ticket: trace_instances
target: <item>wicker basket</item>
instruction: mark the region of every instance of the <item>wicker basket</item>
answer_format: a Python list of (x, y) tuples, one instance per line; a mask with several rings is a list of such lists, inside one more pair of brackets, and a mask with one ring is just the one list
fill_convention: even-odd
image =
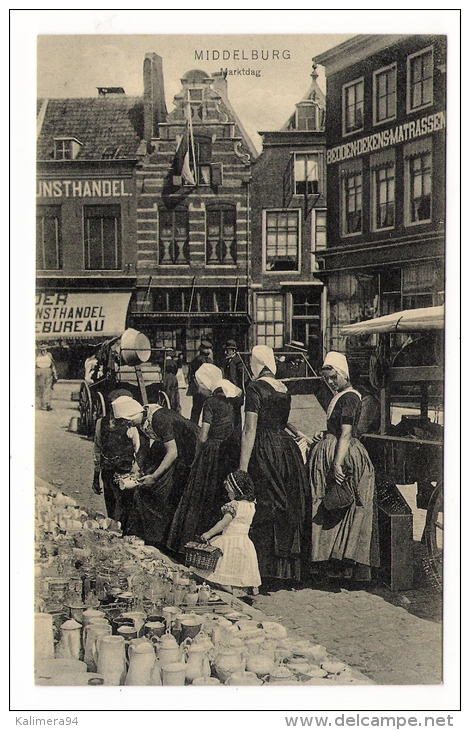
[(188, 567), (193, 567), (202, 570), (214, 571), (218, 561), (223, 554), (222, 550), (219, 548), (206, 543), (194, 542), (189, 542), (184, 546), (185, 554), (185, 565)]

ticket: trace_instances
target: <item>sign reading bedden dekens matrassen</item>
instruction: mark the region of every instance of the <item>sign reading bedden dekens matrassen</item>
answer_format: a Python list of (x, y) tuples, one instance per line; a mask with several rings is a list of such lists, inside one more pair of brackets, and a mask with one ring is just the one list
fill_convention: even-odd
[(65, 292), (46, 293), (40, 292), (36, 296), (36, 323), (35, 327), (36, 335), (40, 337), (89, 337), (97, 336), (106, 337), (120, 335), (125, 328), (126, 316), (130, 298), (130, 292), (95, 292), (91, 293)]

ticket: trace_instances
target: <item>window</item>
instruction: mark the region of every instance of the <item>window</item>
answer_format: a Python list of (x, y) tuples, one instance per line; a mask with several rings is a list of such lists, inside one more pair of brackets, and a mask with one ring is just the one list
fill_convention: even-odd
[(431, 221), (432, 189), (432, 159), (430, 147), (426, 142), (426, 146), (418, 145), (417, 151), (413, 153), (413, 148), (410, 144), (410, 151), (405, 150), (405, 225), (412, 225)]
[(359, 79), (343, 87), (343, 134), (347, 134), (362, 130), (364, 125), (363, 117), (364, 109), (364, 84), (363, 79)]
[(296, 129), (300, 131), (313, 131), (319, 129), (320, 125), (319, 123), (320, 111), (319, 106), (315, 103), (307, 101), (297, 103), (296, 114)]
[(58, 137), (54, 139), (54, 159), (59, 160), (72, 160), (76, 158), (82, 144), (76, 138), (66, 137)]
[(37, 208), (36, 225), (36, 268), (39, 270), (58, 270), (62, 268), (61, 220), (61, 206), (41, 206)]
[(283, 299), (282, 295), (257, 295), (257, 323), (256, 327), (257, 343), (266, 345), (273, 348), (281, 348), (284, 343), (284, 324)]
[(193, 140), (189, 142), (190, 146), (189, 158), (191, 171), (193, 175), (196, 185), (205, 185), (209, 186), (211, 182), (212, 141), (211, 136), (207, 137), (200, 135), (195, 135)]
[(407, 111), (411, 112), (428, 106), (433, 103), (433, 51), (431, 47), (409, 57), (408, 60)]
[(206, 213), (206, 264), (219, 264), (228, 265), (236, 263), (237, 258), (236, 243), (236, 213), (234, 208), (228, 208), (226, 209), (208, 209)]
[(280, 210), (276, 211), (265, 211), (265, 224), (264, 228), (265, 234), (265, 271), (299, 271), (300, 214), (300, 210)]
[(374, 73), (374, 123), (378, 124), (382, 122), (390, 120), (396, 117), (396, 102), (397, 98), (396, 79), (396, 65), (394, 65), (380, 70)]
[(121, 268), (121, 213), (119, 205), (98, 205), (94, 206), (84, 206), (84, 232), (85, 254), (85, 269), (104, 270), (113, 270)]
[(372, 229), (375, 231), (388, 228), (393, 228), (395, 224), (395, 164), (391, 164), (372, 170)]
[(295, 194), (301, 194), (306, 195), (319, 193), (319, 154), (295, 154)]
[(182, 264), (189, 265), (189, 218), (187, 210), (165, 210), (160, 210), (159, 223), (159, 262), (161, 265)]
[(342, 178), (342, 229), (343, 235), (352, 235), (362, 232), (362, 170), (357, 169), (346, 172)]

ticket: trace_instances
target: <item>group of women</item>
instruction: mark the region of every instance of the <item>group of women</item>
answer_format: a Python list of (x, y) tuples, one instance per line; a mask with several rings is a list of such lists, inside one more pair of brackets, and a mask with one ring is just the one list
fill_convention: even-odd
[[(234, 408), (239, 402), (240, 390), (224, 378), (220, 370), (210, 362), (202, 365), (195, 374), (199, 392), (205, 396), (200, 427), (176, 412), (155, 405), (143, 406), (127, 394), (119, 393), (113, 400), (110, 422), (119, 425), (125, 438), (135, 440), (135, 430), (141, 442), (135, 447), (140, 476), (130, 485), (125, 508), (119, 515), (124, 534), (134, 534), (181, 557), (186, 543), (206, 533), (219, 520), (226, 497), (224, 484), (230, 474), (245, 472), (254, 485), (255, 509), (249, 536), (255, 546), (262, 583), (268, 583), (275, 579), (295, 582), (319, 572), (351, 579), (366, 580), (371, 578), (371, 568), (378, 565), (378, 545), (374, 470), (364, 446), (356, 436), (361, 409), (361, 395), (351, 386), (346, 358), (341, 353), (329, 352), (322, 366), (322, 375), (331, 395), (327, 413), (327, 431), (313, 435), (313, 445), (306, 465), (298, 445), (286, 430), (291, 406), (291, 397), (284, 383), (276, 377), (276, 363), (273, 350), (266, 346), (255, 346), (251, 353), (252, 380), (246, 385), (243, 430), (235, 425)], [(325, 507), (324, 499), (333, 487), (343, 490), (346, 484), (353, 495), (352, 504)], [(103, 449), (95, 444), (95, 474), (103, 462)]]

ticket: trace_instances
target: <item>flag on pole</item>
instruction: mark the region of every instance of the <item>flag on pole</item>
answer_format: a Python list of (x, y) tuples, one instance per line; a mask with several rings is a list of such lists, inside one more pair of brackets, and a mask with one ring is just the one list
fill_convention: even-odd
[(177, 176), (181, 176), (184, 181), (191, 185), (196, 185), (190, 166), (189, 159), (188, 131), (186, 131), (181, 138), (177, 148), (174, 160), (174, 174)]

